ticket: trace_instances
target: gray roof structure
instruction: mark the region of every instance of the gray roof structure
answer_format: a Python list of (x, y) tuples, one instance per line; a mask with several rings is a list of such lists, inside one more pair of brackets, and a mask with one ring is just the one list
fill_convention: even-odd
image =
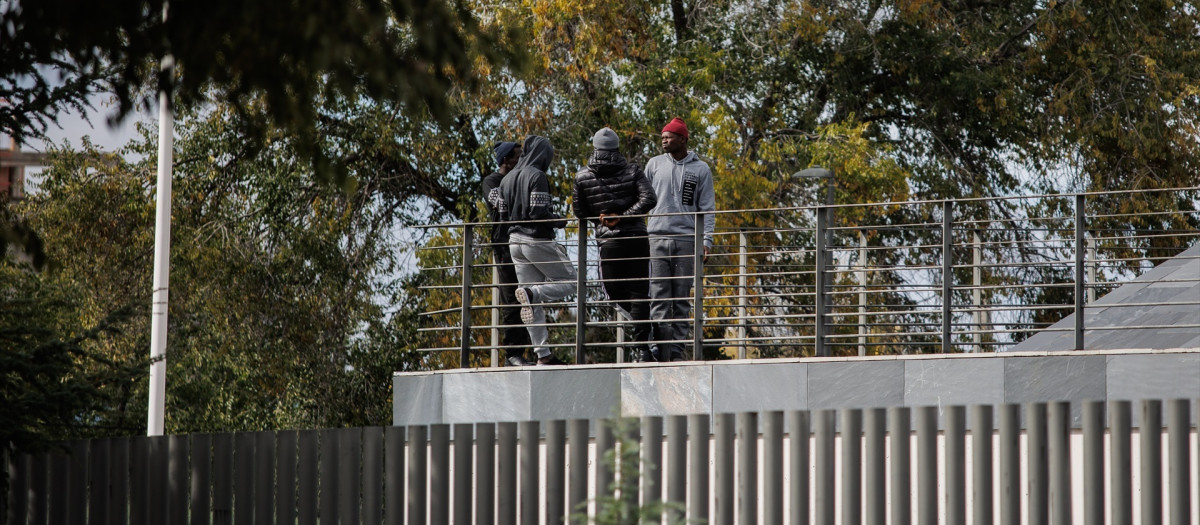
[[(1084, 324), (1084, 350), (1176, 350), (1183, 349), (1200, 350), (1200, 243), (1086, 306)], [(1030, 352), (1074, 350), (1075, 315), (1071, 314), (1057, 323), (1024, 341), (1007, 349), (1010, 352)]]

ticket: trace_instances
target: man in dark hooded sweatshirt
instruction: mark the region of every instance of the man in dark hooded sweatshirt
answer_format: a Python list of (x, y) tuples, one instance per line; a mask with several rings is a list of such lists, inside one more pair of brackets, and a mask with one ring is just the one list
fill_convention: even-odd
[(619, 138), (612, 129), (605, 127), (596, 132), (592, 140), (594, 148), (586, 167), (577, 173), (573, 193), (574, 212), (582, 220), (589, 220), (595, 224), (594, 235), (599, 246), (601, 280), (606, 293), (626, 318), (633, 321), (626, 328), (632, 335), (631, 361), (636, 362), (654, 362), (648, 343), (650, 336), (648, 289), (649, 265), (649, 241), (644, 217), (626, 217), (646, 214), (656, 206), (656, 194), (640, 165), (628, 162), (619, 151)]
[(553, 159), (554, 148), (546, 138), (531, 135), (524, 142), (522, 155), (515, 166), (501, 181), (494, 205), (500, 210), (501, 217), (509, 223), (509, 247), (519, 284), (514, 296), (521, 305), (520, 316), (528, 331), (540, 365), (566, 364), (554, 357), (548, 345), (548, 335), (543, 304), (560, 301), (575, 291), (576, 272), (563, 247), (555, 241), (555, 229), (565, 228), (567, 222), (552, 211), (550, 188), (546, 172)]
[(535, 364), (525, 358), (525, 348), (531, 344), (527, 329), (522, 325), (515, 295), (518, 282), (509, 249), (508, 224), (501, 222), (499, 211), (493, 204), (492, 192), (498, 193), (500, 183), (504, 176), (514, 168), (521, 155), (521, 146), (513, 142), (499, 142), (492, 148), (499, 168), (485, 177), (482, 182), (482, 189), (489, 215), (488, 221), (493, 222), (490, 238), (500, 297), (502, 304), (501, 317), (506, 328), (502, 329), (506, 358), (506, 365), (511, 366), (524, 366)]

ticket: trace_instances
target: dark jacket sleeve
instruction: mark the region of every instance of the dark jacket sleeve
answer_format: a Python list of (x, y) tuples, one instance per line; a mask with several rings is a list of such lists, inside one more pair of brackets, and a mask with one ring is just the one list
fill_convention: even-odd
[[(552, 211), (551, 204), (550, 190), (548, 180), (544, 173), (540, 173), (533, 178), (530, 190), (529, 200), (530, 204), (530, 219), (537, 220), (541, 220), (564, 219)], [(554, 222), (549, 223), (552, 228), (566, 228), (566, 220), (559, 220)]]
[(656, 207), (657, 203), (657, 199), (656, 194), (653, 188), (641, 167), (634, 165), (631, 171), (635, 178), (638, 196), (638, 200), (628, 209), (622, 215), (643, 215), (648, 213)]
[(576, 177), (572, 190), (572, 205), (575, 216), (581, 219), (592, 217), (592, 212), (586, 197), (581, 194), (580, 190), (580, 186), (586, 176), (585, 172), (580, 172)]

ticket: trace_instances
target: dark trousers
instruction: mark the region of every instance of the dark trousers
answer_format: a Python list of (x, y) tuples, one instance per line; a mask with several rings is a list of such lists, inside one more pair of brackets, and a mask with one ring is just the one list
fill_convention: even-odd
[(648, 239), (644, 237), (606, 238), (599, 247), (601, 277), (604, 288), (610, 300), (616, 301), (616, 305), (627, 313), (629, 318), (636, 321), (628, 326), (633, 342), (644, 343), (650, 339), (651, 325), (646, 322), (649, 318), (650, 306), (648, 301), (649, 269), (648, 263), (649, 251)]
[(507, 243), (493, 245), (494, 262), (496, 265), (501, 302), (505, 306), (501, 307), (501, 323), (508, 326), (502, 329), (502, 344), (506, 347), (505, 351), (506, 357), (517, 356), (524, 356), (526, 347), (530, 346), (530, 337), (520, 317), (520, 308), (515, 297), (518, 281), (508, 245)]

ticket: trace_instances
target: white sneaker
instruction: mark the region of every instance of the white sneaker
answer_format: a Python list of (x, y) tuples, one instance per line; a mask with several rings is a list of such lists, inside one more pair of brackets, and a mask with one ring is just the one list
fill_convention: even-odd
[(518, 302), (522, 305), (520, 309), (520, 317), (523, 323), (530, 324), (534, 322), (533, 308), (530, 306), (531, 300), (529, 290), (523, 287), (521, 288), (517, 288), (514, 295)]

